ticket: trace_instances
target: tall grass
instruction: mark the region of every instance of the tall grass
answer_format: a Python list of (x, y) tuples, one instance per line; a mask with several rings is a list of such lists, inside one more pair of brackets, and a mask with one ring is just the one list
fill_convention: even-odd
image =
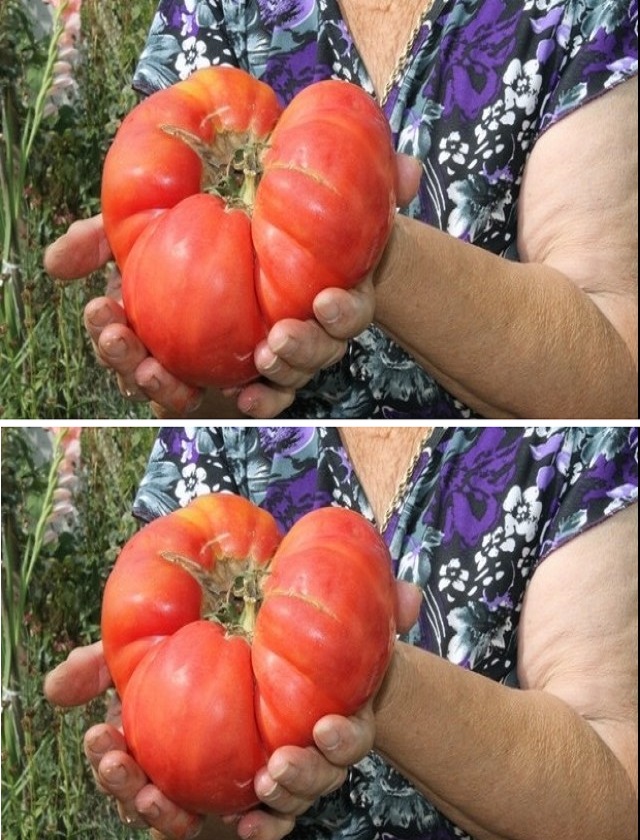
[(145, 428), (83, 429), (81, 437), (81, 464), (78, 471), (79, 487), (72, 498), (78, 513), (56, 539), (45, 538), (55, 503), (63, 454), (61, 434), (50, 438), (42, 429), (2, 428), (2, 663), (3, 679), (1, 812), (2, 816), (2, 837), (8, 840), (123, 838), (131, 836), (119, 822), (112, 802), (97, 792), (82, 752), (82, 737), (88, 726), (104, 718), (104, 701), (99, 699), (82, 708), (65, 711), (52, 709), (42, 695), (43, 676), (75, 646), (98, 639), (101, 593), (108, 572), (120, 548), (135, 530), (135, 523), (128, 511), (152, 444), (155, 430)]
[(42, 0), (2, 0), (0, 7), (0, 100), (2, 104), (2, 136), (0, 140), (0, 241), (2, 248), (0, 287), (0, 418), (126, 418), (150, 416), (147, 406), (128, 403), (119, 394), (109, 374), (97, 364), (81, 321), (84, 303), (104, 290), (105, 278), (103, 271), (67, 287), (55, 283), (42, 269), (43, 250), (76, 219), (92, 215), (99, 211), (100, 177), (104, 156), (121, 120), (137, 101), (129, 83), (156, 5), (155, 0), (82, 0), (80, 60), (74, 69), (77, 88), (73, 99), (52, 111), (43, 109), (53, 81), (53, 69), (62, 28), (58, 16), (50, 27), (43, 26), (48, 7)]

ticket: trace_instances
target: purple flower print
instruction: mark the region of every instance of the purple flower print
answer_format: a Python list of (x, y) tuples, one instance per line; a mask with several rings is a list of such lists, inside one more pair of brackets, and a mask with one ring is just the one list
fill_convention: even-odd
[(268, 27), (291, 27), (297, 24), (307, 16), (314, 6), (312, 0), (258, 0), (258, 5), (262, 22)]
[[(455, 21), (448, 32), (443, 38), (440, 53), (447, 58), (446, 65), (447, 71), (439, 81), (442, 90), (436, 95), (430, 94), (435, 100), (444, 103), (443, 119), (448, 119), (458, 110), (466, 120), (475, 120), (485, 107), (495, 99), (502, 84), (502, 74), (506, 63), (513, 49), (515, 26), (519, 16), (515, 14), (505, 18), (505, 3), (501, 0), (490, 0), (482, 5), (477, 14), (464, 26)], [(454, 10), (452, 17), (458, 13)]]
[(505, 430), (497, 428), (483, 431), (472, 450), (462, 456), (468, 460), (468, 469), (461, 471), (455, 461), (450, 461), (443, 465), (440, 481), (443, 488), (443, 503), (446, 507), (444, 542), (448, 544), (458, 541), (464, 546), (473, 546), (486, 533), (492, 530), (503, 515), (502, 508), (498, 501), (499, 489), (509, 485), (514, 471), (514, 449), (510, 446), (501, 446)]

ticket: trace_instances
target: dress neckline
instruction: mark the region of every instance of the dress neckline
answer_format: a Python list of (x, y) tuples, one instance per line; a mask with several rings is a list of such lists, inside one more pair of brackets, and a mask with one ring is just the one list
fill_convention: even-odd
[(336, 21), (339, 20), (349, 34), (352, 46), (354, 61), (362, 70), (368, 84), (369, 91), (376, 99), (383, 110), (388, 102), (392, 93), (400, 88), (405, 78), (407, 70), (410, 66), (415, 55), (416, 46), (420, 40), (420, 36), (427, 22), (435, 20), (439, 15), (447, 0), (426, 0), (413, 28), (410, 33), (406, 43), (397, 57), (395, 64), (383, 89), (378, 95), (366, 63), (354, 38), (338, 0), (331, 0), (327, 5), (328, 10), (332, 6)]

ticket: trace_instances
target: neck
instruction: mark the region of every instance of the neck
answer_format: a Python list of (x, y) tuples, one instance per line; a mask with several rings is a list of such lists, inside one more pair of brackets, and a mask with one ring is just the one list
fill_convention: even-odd
[(361, 486), (368, 500), (379, 528), (383, 530), (390, 515), (401, 500), (402, 492), (419, 455), (433, 430), (427, 427), (405, 426), (401, 427), (345, 427), (340, 430), (341, 437)]

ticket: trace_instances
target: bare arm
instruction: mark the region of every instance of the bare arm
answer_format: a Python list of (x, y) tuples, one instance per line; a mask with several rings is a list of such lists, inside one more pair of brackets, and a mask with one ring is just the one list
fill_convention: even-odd
[(520, 627), (519, 679), (523, 690), (507, 688), (412, 647), (402, 646), (376, 714), (376, 748), (391, 759), (443, 812), (479, 840), (534, 840), (561, 836), (565, 840), (633, 840), (637, 833), (637, 509), (632, 507), (584, 533), (551, 555), (534, 575), (526, 597)]
[(637, 124), (629, 115), (637, 112), (637, 80), (629, 81), (567, 116), (538, 140), (527, 165), (519, 203), (519, 250), (522, 263), (510, 262), (411, 219), (400, 219), (376, 280), (376, 320), (452, 393), (487, 417), (637, 417)]

